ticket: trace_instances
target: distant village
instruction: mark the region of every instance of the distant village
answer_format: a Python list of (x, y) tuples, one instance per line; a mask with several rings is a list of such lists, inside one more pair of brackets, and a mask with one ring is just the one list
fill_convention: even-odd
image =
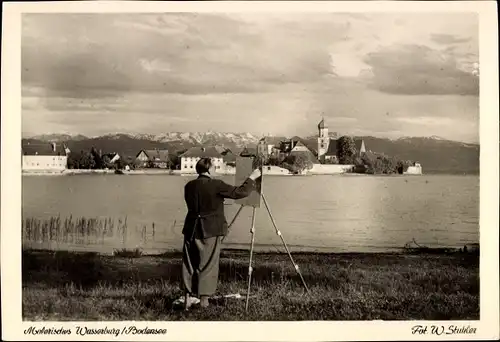
[[(317, 125), (318, 133), (316, 147), (298, 137), (282, 140), (272, 137), (265, 137), (260, 140), (256, 147), (230, 148), (216, 145), (198, 146), (192, 147), (184, 151), (171, 151), (164, 149), (143, 149), (137, 152), (134, 158), (124, 158), (115, 152), (104, 152), (93, 147), (86, 157), (75, 158), (69, 148), (63, 143), (59, 144), (55, 142), (44, 144), (23, 143), (22, 150), (22, 170), (27, 173), (48, 172), (63, 172), (69, 169), (105, 169), (130, 171), (135, 170), (170, 170), (174, 173), (185, 174), (194, 174), (196, 162), (202, 158), (211, 158), (217, 173), (226, 174), (234, 174), (236, 161), (238, 156), (259, 156), (265, 166), (264, 173), (281, 175), (292, 174), (334, 174), (352, 172), (362, 164), (367, 152), (364, 140), (360, 139), (348, 139), (344, 137), (338, 138), (336, 133), (330, 134), (323, 118)], [(412, 165), (397, 166), (394, 173), (406, 173), (421, 174), (421, 167), (417, 162)], [(350, 155), (349, 160), (342, 160), (347, 145)], [(346, 144), (342, 139), (351, 142)]]

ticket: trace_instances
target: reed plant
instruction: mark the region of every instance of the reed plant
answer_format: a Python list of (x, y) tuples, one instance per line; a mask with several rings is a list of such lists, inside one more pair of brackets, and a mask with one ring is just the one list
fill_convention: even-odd
[(127, 217), (115, 219), (110, 217), (73, 217), (72, 215), (63, 219), (60, 216), (43, 219), (33, 217), (23, 218), (22, 225), (22, 234), (23, 242), (50, 243), (60, 243), (86, 245), (89, 244), (106, 244), (107, 239), (111, 239), (126, 245), (129, 239), (138, 240), (142, 244), (149, 242), (154, 242), (156, 226), (153, 221), (152, 226), (144, 225), (141, 227), (135, 226), (135, 233), (132, 238), (130, 234)]

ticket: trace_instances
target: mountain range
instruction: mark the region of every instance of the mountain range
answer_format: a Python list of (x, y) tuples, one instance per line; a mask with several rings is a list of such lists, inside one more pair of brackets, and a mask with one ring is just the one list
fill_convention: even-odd
[[(40, 144), (51, 142), (65, 143), (72, 152), (88, 151), (93, 147), (101, 149), (103, 153), (110, 152), (116, 152), (122, 155), (135, 157), (141, 149), (167, 149), (173, 152), (184, 150), (194, 146), (207, 145), (221, 145), (230, 149), (239, 150), (244, 147), (255, 147), (261, 137), (248, 133), (236, 133), (202, 132), (195, 133), (179, 132), (171, 132), (157, 135), (147, 134), (125, 134), (121, 133), (92, 137), (82, 135), (52, 134), (35, 136), (23, 139), (23, 143)], [(425, 173), (479, 174), (479, 145), (448, 140), (437, 137), (407, 137), (396, 139), (391, 139), (368, 136), (354, 137), (365, 140), (366, 151), (371, 151), (421, 163)], [(317, 143), (317, 136), (293, 137), (299, 139), (307, 146), (312, 149), (316, 149)], [(268, 137), (273, 142), (277, 142), (287, 137)]]

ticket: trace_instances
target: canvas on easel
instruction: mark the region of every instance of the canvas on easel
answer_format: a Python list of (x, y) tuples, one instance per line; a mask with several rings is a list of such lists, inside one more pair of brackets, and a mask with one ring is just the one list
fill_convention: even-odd
[[(281, 232), (278, 228), (269, 207), (269, 205), (262, 191), (262, 177), (259, 177), (256, 181), (256, 187), (248, 197), (242, 199), (236, 200), (236, 203), (241, 205), (228, 227), (228, 231), (234, 223), (244, 207), (246, 206), (253, 207), (251, 229), (250, 258), (248, 272), (248, 283), (245, 309), (246, 313), (248, 310), (250, 290), (253, 269), (252, 262), (255, 239), (255, 225), (257, 208), (260, 208), (261, 199), (262, 199), (276, 233), (280, 238), (294, 268), (300, 277), (303, 284), (307, 292), (309, 291), (298, 265), (295, 262)], [(238, 185), (244, 182), (257, 167), (263, 173), (262, 159), (251, 155), (247, 157), (237, 157), (236, 164), (236, 173), (235, 180)]]
[[(240, 185), (249, 177), (253, 170), (260, 166), (256, 165), (255, 166), (256, 158), (252, 157), (237, 157), (236, 162), (236, 166), (235, 185)], [(234, 201), (238, 204), (244, 206), (248, 206), (256, 208), (260, 208), (261, 201), (262, 185), (262, 178), (264, 177), (259, 177), (256, 181), (256, 188), (248, 197)]]

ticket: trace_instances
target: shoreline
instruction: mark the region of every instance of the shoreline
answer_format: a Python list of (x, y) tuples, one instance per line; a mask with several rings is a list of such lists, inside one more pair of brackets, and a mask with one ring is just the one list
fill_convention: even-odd
[[(29, 177), (42, 176), (67, 176), (90, 175), (114, 175), (118, 176), (131, 175), (162, 175), (171, 176), (194, 177), (196, 174), (177, 172), (180, 170), (166, 171), (124, 171), (123, 174), (115, 174), (114, 171), (88, 170), (76, 171), (72, 170), (60, 171), (56, 172), (52, 171), (22, 171), (20, 175)], [(439, 176), (461, 177), (468, 176), (480, 177), (479, 173), (460, 173), (453, 172), (448, 173), (440, 172), (431, 173), (419, 174), (374, 174), (352, 173), (341, 173), (321, 174), (317, 173), (313, 174), (296, 175), (290, 174), (263, 174), (267, 177), (301, 177), (324, 176), (334, 176), (357, 177), (400, 177), (405, 178), (412, 177)], [(214, 176), (234, 176), (234, 173), (219, 173)]]
[[(310, 257), (357, 256), (400, 256), (423, 255), (445, 256), (454, 255), (475, 255), (479, 256), (479, 243), (465, 244), (466, 248), (436, 247), (418, 247), (386, 249), (378, 251), (318, 251), (305, 250), (289, 251), (293, 255)], [(22, 247), (23, 252), (38, 254), (63, 254), (86, 255), (93, 255), (105, 257), (119, 257), (124, 255), (133, 256), (137, 258), (154, 258), (175, 257), (183, 254), (181, 249), (166, 249), (162, 252), (157, 251), (150, 254), (148, 250), (139, 247), (135, 248), (112, 248), (112, 252), (88, 250), (82, 244), (81, 249), (63, 249), (35, 248), (27, 246)], [(250, 245), (247, 249), (239, 247), (223, 247), (221, 250), (221, 255), (237, 256), (242, 255), (247, 255), (250, 250)], [(254, 249), (253, 254), (258, 255), (272, 256), (287, 255), (286, 250), (264, 250)]]
[[(133, 170), (128, 171), (122, 170), (123, 174), (116, 174), (114, 170), (102, 170), (98, 169), (94, 170), (78, 169), (69, 169), (65, 170), (22, 170), (22, 176), (60, 176), (83, 175), (115, 175), (119, 176), (128, 175), (160, 175), (183, 176), (196, 176), (196, 173), (184, 173), (179, 170), (153, 170), (149, 169)], [(432, 173), (428, 174), (371, 174), (347, 172), (315, 173), (295, 174), (269, 173), (264, 172), (263, 176), (284, 177), (300, 177), (323, 176), (363, 176), (367, 177), (371, 176), (398, 177), (408, 177), (430, 175), (450, 175), (464, 176), (461, 174)], [(232, 172), (216, 173), (215, 176), (234, 176), (236, 172)], [(467, 175), (474, 175), (472, 174), (464, 174)]]

